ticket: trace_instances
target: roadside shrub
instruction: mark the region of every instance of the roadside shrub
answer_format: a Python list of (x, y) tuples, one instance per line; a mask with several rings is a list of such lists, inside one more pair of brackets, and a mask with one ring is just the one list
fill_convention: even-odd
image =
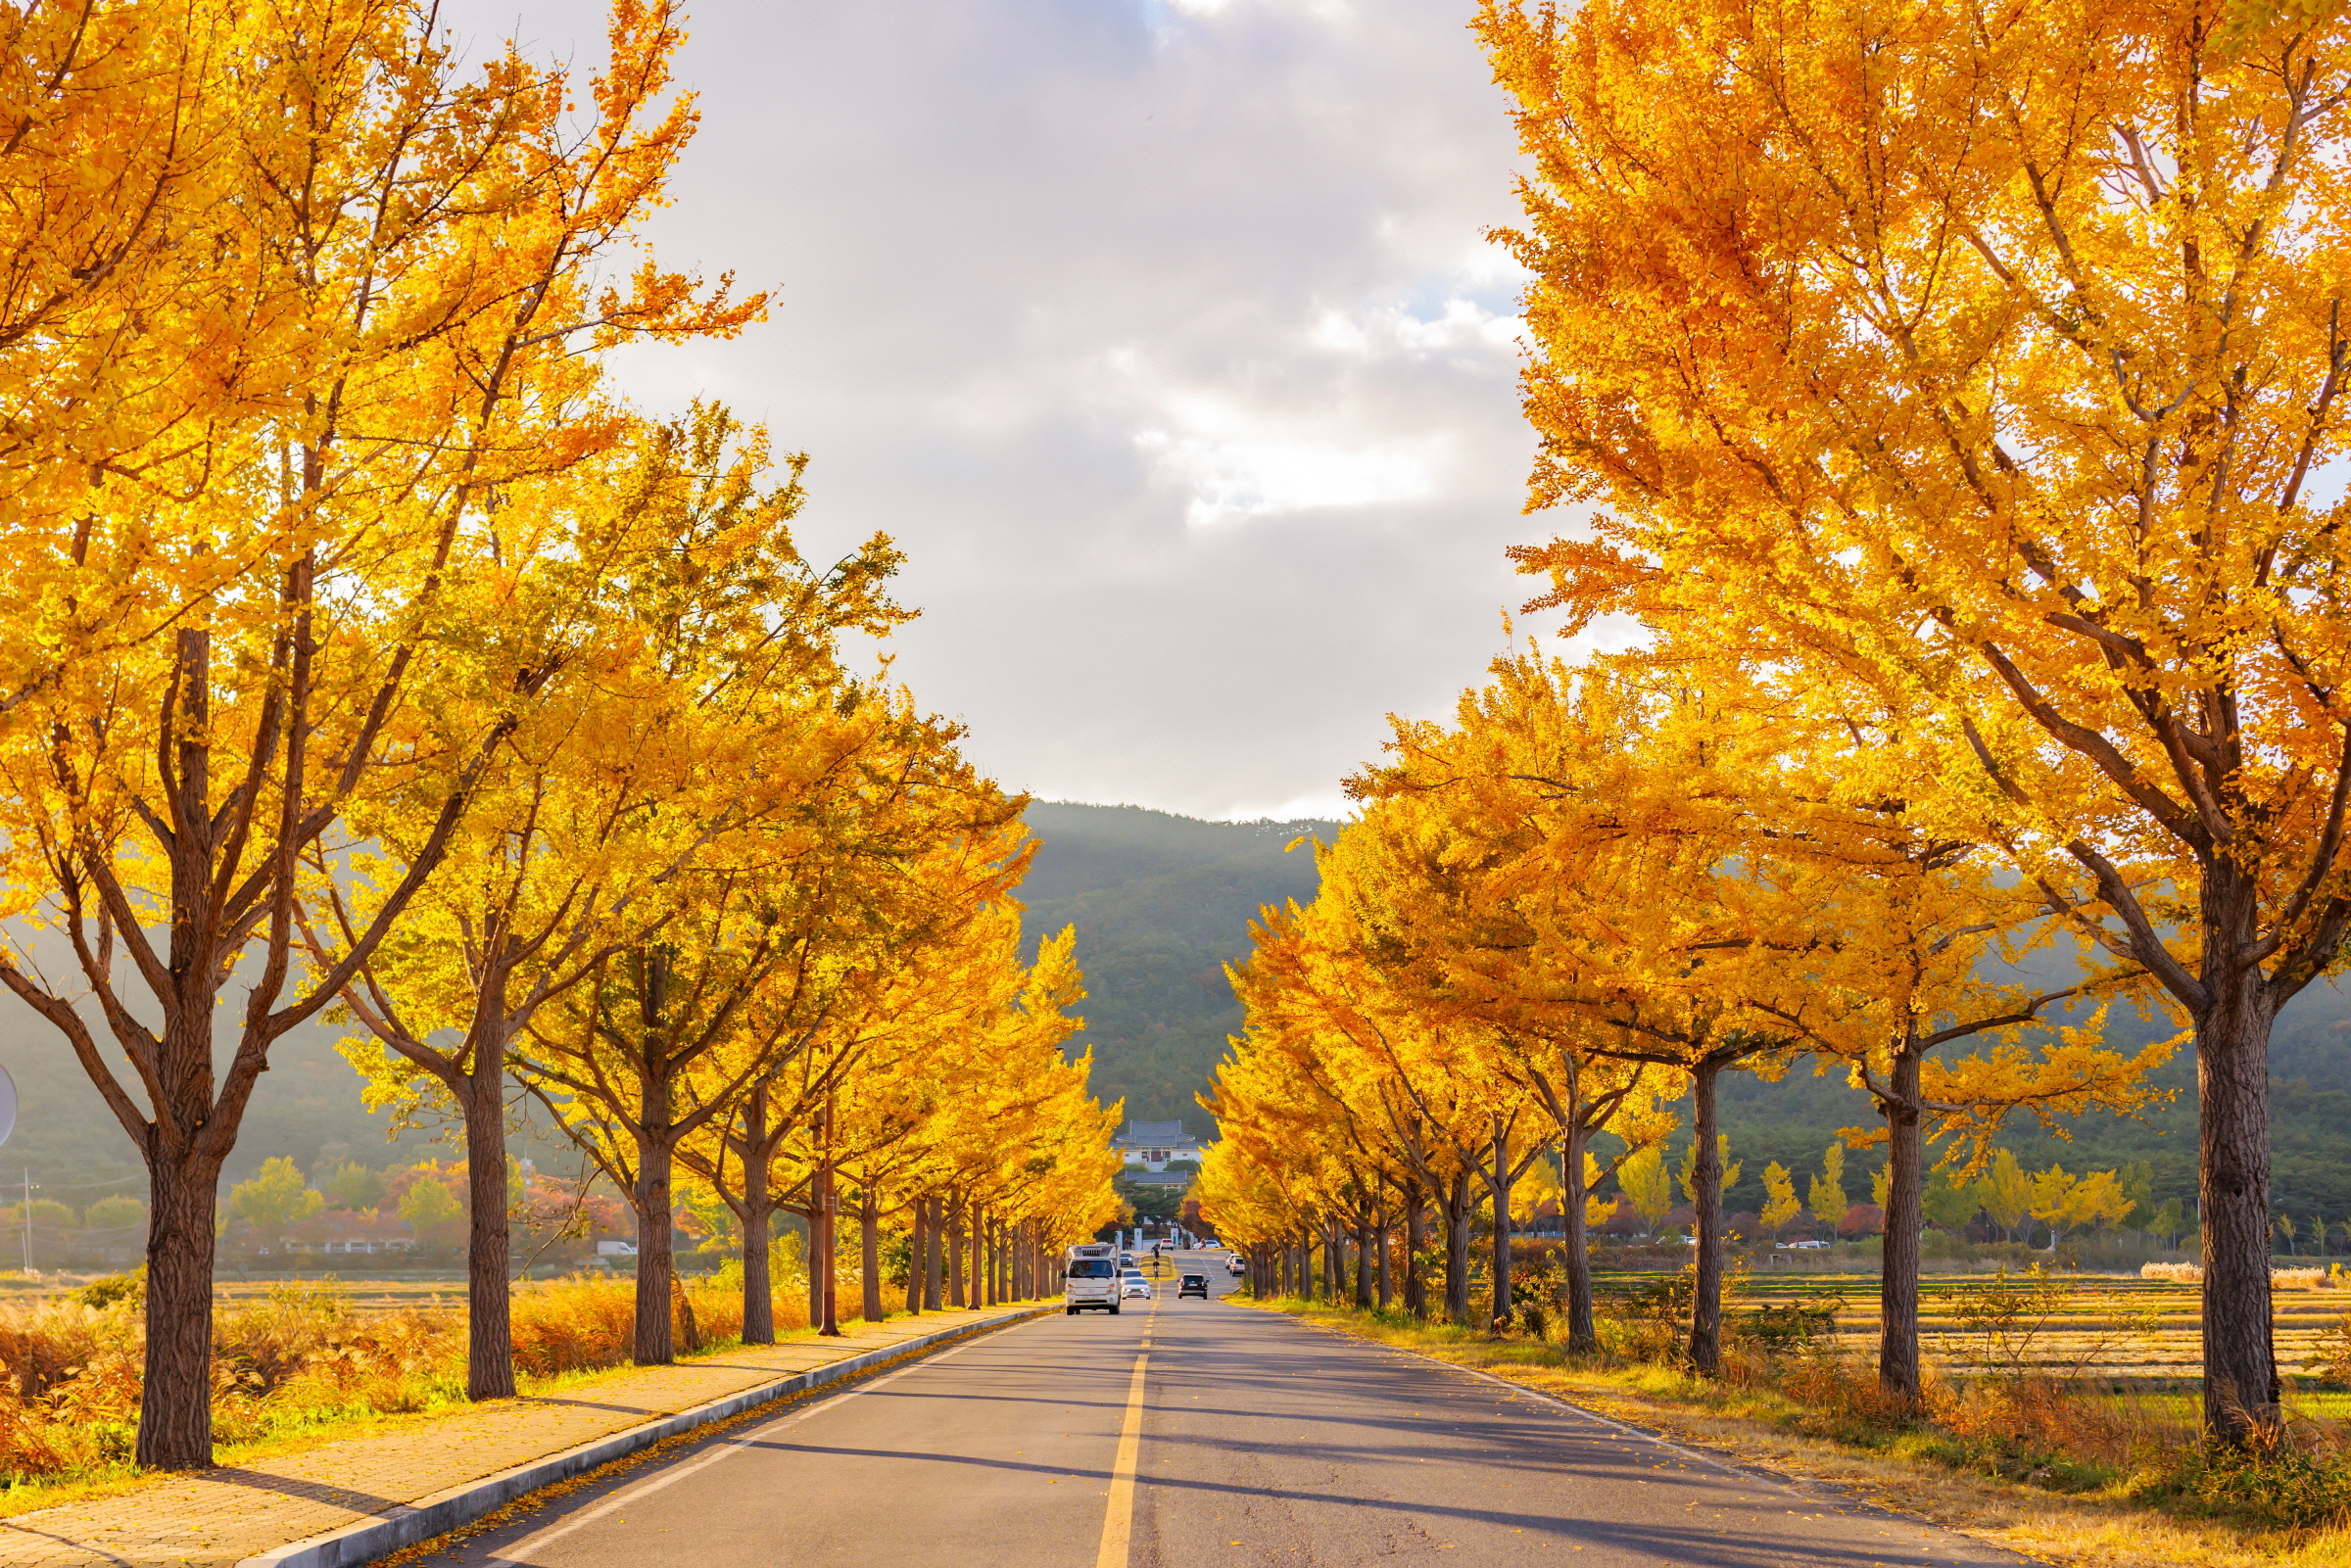
[[(628, 1362), (634, 1347), (634, 1281), (580, 1276), (531, 1284), (515, 1292), (511, 1311), (516, 1371), (545, 1377), (607, 1368)], [(741, 1276), (730, 1290), (723, 1271), (673, 1291), (673, 1333), (682, 1349), (687, 1344), (685, 1305), (691, 1311), (696, 1339), (702, 1349), (740, 1341), (742, 1326)], [(778, 1327), (804, 1325), (804, 1308), (787, 1314), (788, 1297), (777, 1302)]]
[(532, 1284), (517, 1291), (510, 1307), (516, 1371), (541, 1376), (552, 1376), (615, 1366), (628, 1358), (635, 1335), (633, 1284), (575, 1276), (564, 1279)]
[(1565, 1293), (1565, 1272), (1558, 1254), (1547, 1247), (1532, 1257), (1515, 1259), (1511, 1270), (1512, 1307), (1515, 1325), (1528, 1338), (1542, 1342), (1549, 1338), (1554, 1316), (1558, 1313)]
[(146, 1265), (142, 1264), (133, 1270), (102, 1277), (92, 1281), (75, 1293), (75, 1298), (83, 1305), (94, 1307), (106, 1307), (120, 1302), (127, 1302), (135, 1308), (143, 1309), (146, 1290)]
[(1643, 1282), (1618, 1284), (1600, 1299), (1601, 1336), (1606, 1350), (1629, 1359), (1674, 1362), (1682, 1355), (1682, 1336), (1695, 1296), (1695, 1274), (1687, 1271), (1652, 1277)]
[(1931, 1298), (1954, 1322), (1957, 1332), (1942, 1335), (1943, 1353), (1959, 1363), (1987, 1373), (2016, 1379), (2056, 1373), (2081, 1374), (2127, 1339), (2152, 1336), (2160, 1330), (2161, 1310), (2152, 1301), (2139, 1307), (2107, 1313), (2087, 1327), (2072, 1312), (2079, 1288), (2037, 1264), (2015, 1277), (2003, 1266), (1994, 1280), (1937, 1293)]
[(71, 1300), (34, 1304), (11, 1304), (0, 1307), (0, 1363), (20, 1402), (37, 1402), (118, 1344), (143, 1344), (129, 1311), (124, 1307), (101, 1308)]
[(2308, 1370), (2330, 1381), (2351, 1384), (2351, 1312), (2337, 1318), (2320, 1333), (2312, 1360), (2308, 1364)]
[(1918, 1413), (1881, 1386), (1874, 1366), (1823, 1345), (1781, 1364), (1771, 1382), (1778, 1392), (1809, 1409), (1796, 1424), (1805, 1430), (1849, 1440), (1898, 1431), (1910, 1425)]
[(2189, 1492), (2207, 1504), (2223, 1510), (2248, 1512), (2260, 1521), (2289, 1529), (2309, 1529), (2337, 1524), (2351, 1517), (2351, 1466), (2340, 1453), (2313, 1452), (2282, 1445), (2271, 1449), (2238, 1450), (2215, 1446), (2201, 1451), (2183, 1479)]
[(1753, 1308), (1732, 1326), (1734, 1335), (1772, 1358), (1806, 1351), (1835, 1334), (1835, 1302), (1791, 1301), (1764, 1305)]

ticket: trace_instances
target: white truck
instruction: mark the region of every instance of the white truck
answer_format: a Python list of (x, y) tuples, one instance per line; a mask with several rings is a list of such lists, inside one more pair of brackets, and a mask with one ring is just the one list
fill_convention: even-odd
[(1065, 1310), (1071, 1316), (1086, 1309), (1097, 1308), (1117, 1315), (1121, 1310), (1119, 1264), (1115, 1248), (1105, 1244), (1086, 1244), (1070, 1248), (1065, 1256)]

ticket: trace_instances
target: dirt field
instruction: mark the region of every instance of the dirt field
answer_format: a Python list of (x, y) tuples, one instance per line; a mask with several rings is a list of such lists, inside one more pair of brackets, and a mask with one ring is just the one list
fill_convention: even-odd
[[(1993, 1366), (2110, 1380), (2121, 1386), (2155, 1390), (2201, 1376), (2198, 1285), (2126, 1276), (2053, 1275), (2046, 1293), (2034, 1294), (2023, 1276), (2010, 1276), (2007, 1302), (1996, 1279), (1978, 1274), (1928, 1276), (1921, 1284), (1921, 1330), (1927, 1355), (1949, 1370), (1965, 1372)], [(1749, 1275), (1740, 1281), (1729, 1309), (1733, 1318), (1761, 1306), (1804, 1302), (1833, 1307), (1839, 1342), (1859, 1354), (1873, 1354), (1880, 1329), (1879, 1281), (1875, 1274), (1797, 1275)], [(2320, 1334), (2351, 1312), (2351, 1290), (2279, 1290), (2274, 1298), (2276, 1342), (2281, 1367), (2290, 1373), (2306, 1371)]]

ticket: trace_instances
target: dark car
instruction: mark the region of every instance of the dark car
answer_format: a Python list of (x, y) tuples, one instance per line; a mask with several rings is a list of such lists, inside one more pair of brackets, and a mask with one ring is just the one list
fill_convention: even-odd
[(1188, 1296), (1197, 1296), (1205, 1300), (1209, 1298), (1208, 1280), (1206, 1275), (1193, 1273), (1180, 1276), (1177, 1294), (1178, 1299)]

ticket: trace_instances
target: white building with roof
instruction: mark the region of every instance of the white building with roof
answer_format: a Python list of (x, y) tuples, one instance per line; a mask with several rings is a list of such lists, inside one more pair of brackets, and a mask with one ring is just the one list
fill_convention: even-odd
[(1131, 1120), (1124, 1132), (1113, 1140), (1113, 1146), (1122, 1156), (1127, 1165), (1154, 1172), (1164, 1171), (1170, 1163), (1177, 1161), (1199, 1161), (1206, 1146), (1198, 1139), (1188, 1135), (1181, 1120), (1158, 1121)]

